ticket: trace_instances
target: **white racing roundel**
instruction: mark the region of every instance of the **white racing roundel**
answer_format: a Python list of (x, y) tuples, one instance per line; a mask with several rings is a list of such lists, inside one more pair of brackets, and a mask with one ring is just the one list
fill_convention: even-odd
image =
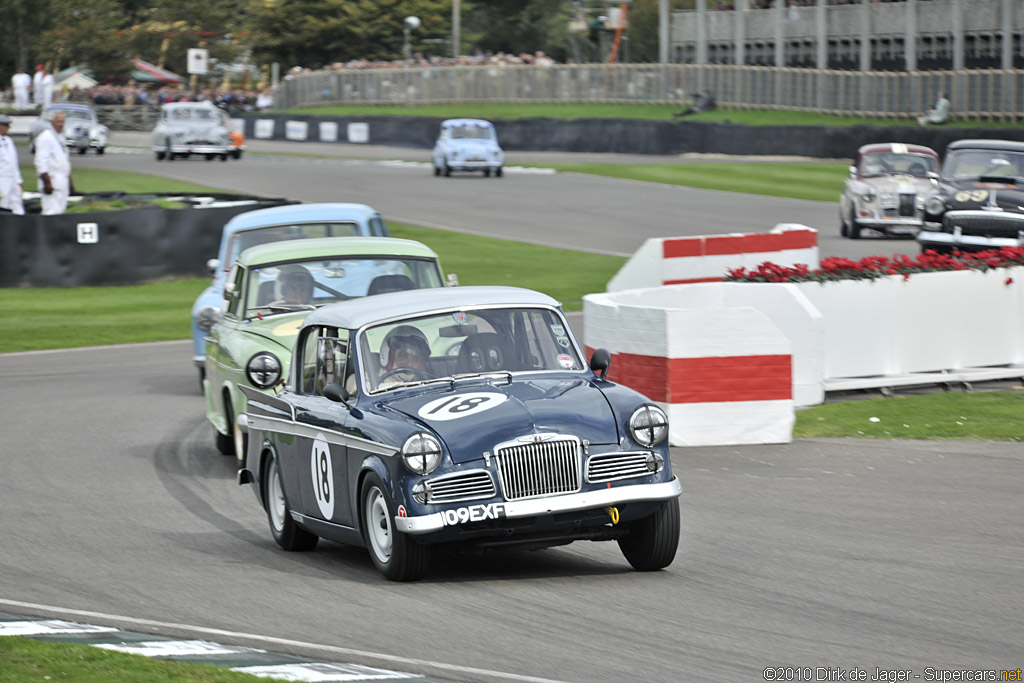
[(444, 397), (428, 402), (419, 409), (418, 416), (429, 421), (445, 421), (457, 419), (477, 414), (493, 408), (507, 400), (507, 395), (493, 392), (473, 392)]
[(329, 520), (333, 517), (335, 494), (333, 487), (333, 471), (331, 455), (329, 446), (322, 434), (318, 434), (312, 445), (310, 466), (313, 488), (318, 507), (325, 520)]

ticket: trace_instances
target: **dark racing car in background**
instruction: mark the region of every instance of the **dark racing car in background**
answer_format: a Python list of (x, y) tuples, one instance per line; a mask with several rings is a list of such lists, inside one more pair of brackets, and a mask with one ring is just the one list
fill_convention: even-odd
[(947, 149), (937, 190), (925, 199), (925, 223), (939, 224), (941, 228), (925, 228), (918, 233), (917, 238), (922, 250), (948, 252), (953, 250), (976, 251), (1012, 246), (1024, 246), (1024, 143), (1014, 141), (970, 139), (952, 142)]
[(682, 488), (671, 470), (666, 413), (643, 395), (604, 379), (610, 354), (596, 350), (588, 364), (556, 301), (540, 293), (512, 287), (461, 287), (389, 293), (326, 306), (309, 314), (297, 338), (287, 387), (277, 396), (246, 387), (249, 442), (239, 475), (239, 483), (250, 483), (265, 510), (276, 542), (286, 550), (310, 550), (323, 538), (367, 547), (375, 567), (390, 580), (414, 580), (425, 574), (435, 545), (461, 549), (544, 548), (584, 540), (615, 540), (629, 563), (638, 570), (664, 569), (675, 557), (680, 530), (678, 497)]

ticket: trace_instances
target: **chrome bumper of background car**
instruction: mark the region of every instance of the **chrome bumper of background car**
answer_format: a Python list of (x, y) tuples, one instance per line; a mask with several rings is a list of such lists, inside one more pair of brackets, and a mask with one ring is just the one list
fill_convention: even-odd
[(201, 368), (205, 367), (205, 355), (197, 355), (193, 357), (193, 363), (197, 368)]
[(457, 161), (453, 160), (449, 164), (450, 167), (455, 170), (462, 169), (481, 169), (492, 168), (502, 165), (499, 161), (494, 160), (490, 161), (482, 160), (465, 160)]
[[(552, 497), (503, 502), (499, 504), (505, 518), (520, 518), (589, 509), (630, 502), (653, 501), (668, 500), (679, 496), (683, 490), (679, 481), (675, 476), (670, 482), (615, 487)], [(413, 517), (394, 517), (396, 528), (402, 532), (412, 534), (422, 534), (446, 529), (443, 512)]]
[(921, 229), (921, 218), (907, 217), (896, 218), (881, 219), (873, 218), (862, 218), (857, 221), (861, 227), (883, 231), (892, 232), (901, 232), (909, 234), (915, 233)]
[(952, 233), (937, 231), (920, 231), (917, 236), (917, 240), (925, 248), (930, 246), (949, 247), (955, 248), (962, 247), (981, 250), (986, 249), (998, 249), (1004, 247), (1019, 247), (1024, 246), (1024, 241), (1020, 238), (992, 238), (970, 235), (963, 235), (958, 232)]
[(228, 152), (228, 147), (225, 145), (199, 144), (193, 145), (180, 145), (176, 144), (171, 146), (171, 151), (176, 154), (183, 153), (206, 154), (222, 154)]

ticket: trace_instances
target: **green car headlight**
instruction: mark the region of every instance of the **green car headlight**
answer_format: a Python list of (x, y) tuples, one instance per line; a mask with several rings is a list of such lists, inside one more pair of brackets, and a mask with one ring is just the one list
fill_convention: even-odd
[(253, 356), (246, 365), (246, 375), (251, 384), (261, 389), (269, 388), (280, 380), (282, 373), (282, 364), (276, 356), (268, 352), (260, 352)]

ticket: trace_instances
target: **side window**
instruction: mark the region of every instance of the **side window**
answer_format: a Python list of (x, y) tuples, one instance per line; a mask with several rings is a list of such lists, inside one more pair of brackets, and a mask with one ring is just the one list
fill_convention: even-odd
[[(340, 336), (337, 330), (327, 328), (319, 339), (317, 369), (317, 377), (315, 391), (317, 395), (322, 395), (325, 387), (330, 384), (335, 384), (344, 386), (346, 381), (348, 336)], [(354, 394), (355, 386), (348, 386), (349, 392)]]
[(242, 297), (246, 270), (236, 265), (232, 267), (225, 284), (224, 295), (224, 309), (228, 315), (239, 317), (242, 313)]
[(310, 328), (306, 332), (301, 344), (301, 356), (298, 360), (301, 364), (300, 383), (299, 392), (305, 394), (316, 394), (316, 383), (320, 332), (319, 328)]

